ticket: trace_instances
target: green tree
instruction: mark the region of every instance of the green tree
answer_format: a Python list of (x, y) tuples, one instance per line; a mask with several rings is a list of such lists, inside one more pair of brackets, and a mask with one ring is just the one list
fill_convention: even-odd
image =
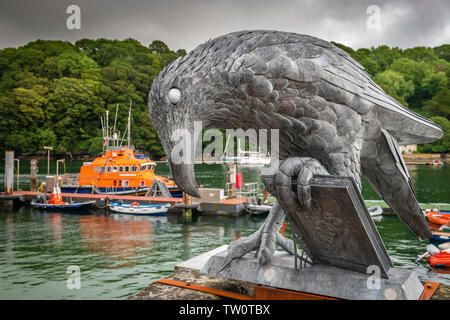
[(429, 112), (429, 114), (447, 118), (448, 119), (450, 119), (450, 90), (448, 89), (443, 89), (438, 92), (431, 100), (426, 102), (425, 106), (425, 110)]
[(154, 40), (149, 46), (150, 52), (152, 53), (156, 53), (161, 54), (161, 55), (170, 53), (171, 51), (165, 43), (159, 40)]
[(422, 63), (406, 58), (401, 58), (397, 59), (390, 65), (388, 69), (401, 73), (406, 81), (412, 81), (415, 86), (420, 86), (424, 78), (431, 75), (432, 71), (432, 66)]
[(431, 120), (441, 127), (444, 132), (444, 136), (440, 139), (431, 143), (424, 144), (418, 146), (418, 150), (423, 153), (439, 153), (446, 154), (450, 152), (450, 121), (442, 117), (436, 116), (431, 118)]
[(81, 77), (82, 73), (87, 70), (95, 68), (98, 66), (96, 62), (87, 56), (83, 54), (72, 52), (64, 53), (54, 57), (48, 57), (44, 62), (41, 67), (41, 73), (46, 76), (50, 78), (69, 77)]
[(411, 48), (404, 50), (403, 55), (408, 58), (419, 62), (426, 62), (428, 63), (438, 58), (436, 54), (432, 48), (421, 46), (417, 47)]
[(377, 62), (373, 59), (371, 57), (371, 52), (369, 49), (361, 48), (354, 52), (351, 56), (362, 65), (365, 69), (372, 77), (376, 75), (376, 74), (380, 72), (380, 67)]
[(98, 126), (98, 122), (105, 110), (105, 102), (101, 97), (103, 91), (107, 91), (103, 84), (97, 81), (76, 79), (77, 78), (62, 78), (53, 80), (50, 87), (48, 113), (52, 116), (54, 133), (60, 138), (59, 149), (61, 153), (65, 150), (79, 151), (79, 146), (86, 138), (86, 134), (89, 136), (96, 136)]
[(39, 124), (42, 123), (45, 118), (43, 108), (47, 101), (47, 100), (44, 96), (47, 90), (47, 88), (38, 85), (31, 89), (17, 88), (13, 90), (13, 92), (16, 102), (16, 115), (18, 118), (20, 125), (26, 128), (35, 127)]
[(378, 65), (379, 66), (381, 71), (383, 71), (396, 59), (400, 57), (401, 57), (401, 50), (397, 48), (389, 48), (389, 47), (385, 45), (375, 48), (371, 48), (371, 52), (369, 57), (375, 61)]
[(433, 48), (433, 49), (435, 53), (438, 58), (446, 60), (448, 62), (450, 62), (450, 44), (446, 44)]
[(445, 73), (443, 72), (437, 72), (439, 73), (431, 74), (422, 80), (421, 86), (426, 94), (431, 97), (435, 95), (438, 91), (446, 89), (448, 85), (448, 79)]
[(374, 81), (387, 93), (395, 99), (404, 105), (408, 106), (406, 99), (414, 94), (414, 85), (411, 80), (407, 81), (404, 79), (403, 75), (397, 72), (390, 70), (386, 70), (386, 71), (379, 73), (374, 77)]

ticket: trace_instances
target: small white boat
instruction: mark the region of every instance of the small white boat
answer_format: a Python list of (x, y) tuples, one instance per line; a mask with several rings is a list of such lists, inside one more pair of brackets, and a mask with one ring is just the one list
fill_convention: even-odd
[[(224, 155), (221, 160), (225, 163), (236, 163), (242, 166), (261, 166), (270, 165), (271, 161), (271, 157), (267, 156), (260, 151), (262, 150), (256, 151), (245, 151), (240, 149), (240, 143), (241, 139), (237, 139), (237, 156), (232, 156)], [(234, 140), (230, 140), (234, 135), (228, 135), (227, 140), (225, 146), (225, 150), (229, 150), (228, 148), (229, 142), (234, 143)], [(232, 147), (234, 151), (234, 147), (232, 146)]]
[(140, 204), (136, 202), (130, 203), (113, 202), (109, 204), (110, 209), (114, 212), (123, 214), (144, 215), (154, 215), (159, 216), (166, 215), (167, 210), (171, 207), (169, 203), (158, 204), (152, 205), (148, 204)]
[(259, 166), (270, 165), (271, 161), (271, 158), (264, 155), (258, 152), (254, 153), (255, 152), (246, 151), (248, 152), (243, 152), (244, 156), (242, 158), (241, 156), (240, 165), (249, 166)]
[(383, 209), (379, 206), (372, 206), (368, 208), (369, 213), (371, 217), (381, 216), (383, 211)]

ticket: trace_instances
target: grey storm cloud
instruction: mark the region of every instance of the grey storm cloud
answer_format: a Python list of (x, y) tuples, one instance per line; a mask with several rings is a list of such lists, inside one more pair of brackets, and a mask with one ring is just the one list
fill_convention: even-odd
[[(100, 38), (117, 39), (134, 38), (146, 46), (154, 40), (162, 40), (172, 49), (184, 48), (190, 50), (206, 40), (229, 32), (247, 29), (261, 29), (280, 30), (312, 35), (326, 40), (339, 42), (354, 48), (377, 46), (383, 44), (405, 48), (416, 46), (434, 46), (450, 43), (450, 0), (396, 0), (386, 1), (364, 0), (347, 1), (339, 0), (258, 0), (76, 0), (40, 1), (4, 0), (0, 4), (0, 47), (16, 47), (37, 39), (50, 39), (74, 41), (83, 38)], [(77, 4), (81, 10), (81, 30), (67, 30), (66, 21), (69, 16), (66, 12), (67, 6)], [(366, 23), (369, 15), (366, 10), (371, 4), (380, 7), (380, 29), (368, 29)]]

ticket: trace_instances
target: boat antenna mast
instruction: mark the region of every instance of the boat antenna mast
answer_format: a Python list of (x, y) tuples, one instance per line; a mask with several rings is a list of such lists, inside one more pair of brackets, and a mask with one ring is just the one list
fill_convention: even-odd
[(109, 147), (109, 142), (110, 138), (109, 131), (109, 126), (108, 122), (109, 118), (109, 112), (110, 111), (106, 110), (105, 117), (101, 117), (102, 126), (103, 142), (103, 152), (105, 152)]
[[(124, 141), (127, 140), (127, 146), (130, 147), (131, 145), (130, 127), (131, 127), (130, 123), (131, 113), (131, 99), (130, 101), (130, 108), (128, 118), (128, 123), (126, 129), (122, 138), (121, 137), (120, 131), (116, 132), (117, 124), (118, 112), (119, 104), (116, 105), (116, 109), (113, 129), (109, 127), (109, 112), (110, 111), (106, 110), (105, 117), (101, 117), (102, 130), (103, 138), (103, 152), (110, 150), (117, 150), (121, 148)], [(128, 136), (126, 140), (125, 138), (126, 132), (128, 132)], [(110, 141), (113, 143), (110, 146)]]
[(132, 101), (130, 98), (130, 105), (128, 117), (127, 130), (127, 147), (130, 148), (131, 148), (131, 115)]

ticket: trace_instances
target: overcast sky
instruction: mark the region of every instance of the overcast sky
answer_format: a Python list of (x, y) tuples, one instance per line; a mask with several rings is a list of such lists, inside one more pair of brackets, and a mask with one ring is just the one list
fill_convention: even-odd
[[(83, 38), (103, 38), (116, 39), (135, 38), (145, 45), (156, 39), (164, 41), (172, 49), (184, 48), (190, 50), (207, 40), (229, 32), (247, 29), (266, 29), (286, 31), (312, 35), (330, 41), (336, 41), (355, 48), (375, 46), (383, 44), (405, 48), (421, 45), (434, 46), (450, 43), (450, 0), (393, 0), (387, 1), (363, 0), (187, 0), (30, 0), (0, 0), (0, 47), (16, 47), (37, 39), (53, 39), (73, 41)], [(65, 11), (70, 4), (77, 4), (81, 10), (81, 30), (69, 30), (66, 26), (66, 21), (69, 16)], [(380, 9), (379, 19), (374, 11), (366, 12), (370, 5), (377, 5)], [(379, 20), (381, 29), (367, 28), (367, 19), (373, 28)]]

